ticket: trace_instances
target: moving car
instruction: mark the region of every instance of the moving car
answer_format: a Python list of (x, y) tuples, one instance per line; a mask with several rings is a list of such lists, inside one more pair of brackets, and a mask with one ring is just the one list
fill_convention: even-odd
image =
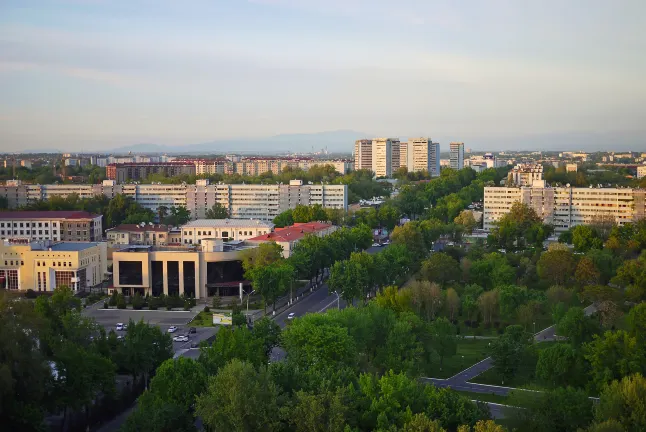
[(168, 329), (168, 333), (172, 333), (176, 332), (178, 328), (175, 326), (170, 326)]
[(116, 326), (116, 331), (121, 331), (125, 330), (124, 325), (123, 323), (117, 323)]
[(186, 342), (190, 339), (185, 335), (180, 335), (173, 338), (173, 341), (178, 342)]
[(287, 319), (290, 320), (294, 319), (295, 317), (295, 313), (291, 312), (293, 313), (289, 313)]

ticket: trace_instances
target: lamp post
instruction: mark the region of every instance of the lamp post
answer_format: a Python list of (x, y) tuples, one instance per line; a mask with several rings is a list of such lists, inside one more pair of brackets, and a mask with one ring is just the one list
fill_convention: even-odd
[(340, 309), (340, 296), (338, 292), (336, 291), (332, 292), (335, 294), (336, 294), (337, 298), (337, 309), (341, 310)]
[(535, 331), (536, 327), (536, 323), (534, 321), (533, 324), (534, 334), (536, 334), (536, 329)]
[(246, 307), (247, 313), (249, 310), (249, 300), (250, 294), (251, 296), (254, 292), (255, 294), (255, 290), (253, 290), (247, 294), (246, 305), (248, 306)]

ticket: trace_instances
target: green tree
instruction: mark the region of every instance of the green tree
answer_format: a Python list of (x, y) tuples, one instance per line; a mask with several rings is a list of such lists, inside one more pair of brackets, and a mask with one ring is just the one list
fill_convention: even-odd
[(629, 332), (631, 336), (636, 338), (638, 341), (642, 342), (646, 340), (646, 303), (640, 303), (632, 308), (629, 312), (626, 321), (627, 326)]
[(151, 381), (150, 386), (150, 392), (161, 402), (182, 407), (186, 411), (192, 412), (195, 402), (195, 398), (205, 389), (206, 383), (206, 372), (201, 363), (189, 358), (179, 356), (177, 359), (169, 359), (163, 362), (157, 369), (155, 375)]
[(617, 270), (617, 274), (612, 280), (613, 283), (626, 288), (626, 297), (632, 301), (639, 302), (646, 300), (646, 253), (643, 252), (638, 259), (630, 260), (625, 261)]
[(590, 374), (592, 381), (597, 389), (601, 389), (612, 381), (617, 380), (635, 373), (643, 373), (646, 362), (644, 347), (633, 337), (623, 330), (620, 330), (615, 332), (607, 331), (601, 336), (595, 335), (593, 341), (584, 345), (584, 353), (585, 357), (590, 364)]
[(294, 221), (291, 208), (279, 214), (273, 219), (273, 223), (274, 223), (276, 227), (282, 228), (284, 227), (293, 225)]
[(172, 226), (180, 226), (185, 224), (190, 221), (191, 216), (190, 212), (186, 207), (180, 206), (171, 206), (169, 214), (164, 220), (164, 224)]
[(575, 269), (575, 261), (572, 253), (567, 250), (549, 250), (546, 252), (542, 253), (537, 264), (537, 272), (540, 277), (553, 285), (567, 285), (567, 282), (570, 280)]
[(542, 381), (552, 387), (567, 386), (580, 387), (584, 385), (586, 381), (585, 371), (583, 367), (584, 361), (580, 352), (568, 344), (561, 343), (553, 345), (538, 352), (538, 360), (536, 366), (536, 376)]
[(509, 285), (515, 283), (516, 271), (509, 264), (504, 256), (498, 253), (491, 253), (484, 256), (483, 258), (472, 263), (468, 271), (470, 281), (489, 290), (501, 285)]
[(473, 212), (469, 210), (464, 210), (454, 219), (454, 223), (462, 225), (467, 233), (471, 233), (477, 225), (477, 223), (473, 215)]
[(557, 324), (556, 329), (556, 333), (560, 336), (567, 338), (568, 342), (574, 347), (578, 347), (587, 342), (591, 341), (594, 335), (599, 333), (600, 329), (595, 320), (591, 317), (586, 316), (583, 309), (579, 307), (572, 307), (567, 311), (563, 317)]
[(188, 411), (180, 404), (175, 404), (168, 402), (164, 402), (157, 398), (150, 391), (146, 391), (137, 399), (137, 408), (127, 417), (126, 421), (119, 431), (124, 432), (137, 432), (141, 431), (162, 432), (170, 431), (177, 432), (195, 432), (197, 430), (194, 424), (195, 420), (192, 414)]
[(209, 209), (207, 209), (205, 215), (206, 219), (224, 219), (228, 218), (229, 214), (228, 210), (225, 207), (218, 203), (216, 203)]
[(278, 346), (280, 340), (281, 330), (280, 326), (274, 321), (266, 317), (264, 317), (254, 323), (252, 334), (262, 342), (265, 354), (268, 357), (274, 347)]
[[(646, 379), (638, 373), (633, 375), (625, 377), (619, 381), (613, 381), (601, 391), (599, 404), (596, 407), (595, 412), (596, 428), (590, 430), (596, 432), (631, 431), (641, 431), (646, 430)], [(622, 426), (621, 430), (617, 428), (617, 423)], [(605, 423), (606, 428), (602, 428)]]
[(427, 255), (428, 248), (425, 242), (423, 234), (418, 224), (414, 222), (409, 222), (401, 226), (395, 227), (391, 236), (393, 244), (399, 244), (407, 247), (411, 254), (411, 256), (421, 259)]
[(262, 242), (257, 247), (244, 250), (241, 254), (241, 259), (243, 268), (246, 272), (258, 267), (263, 267), (274, 263), (282, 259), (283, 247), (274, 242)]
[(575, 274), (575, 278), (578, 284), (582, 286), (599, 284), (601, 276), (600, 272), (596, 268), (592, 259), (588, 257), (582, 257), (579, 262), (576, 268)]
[(572, 243), (574, 246), (576, 251), (581, 252), (586, 252), (593, 248), (598, 249), (603, 248), (603, 240), (599, 238), (596, 231), (589, 225), (577, 225), (572, 230)]
[(388, 286), (376, 294), (375, 303), (383, 308), (387, 308), (392, 310), (396, 313), (406, 312), (411, 310), (411, 296), (409, 290), (400, 290), (395, 286)]
[(461, 272), (460, 271), (458, 262), (449, 255), (445, 253), (433, 253), (429, 258), (422, 263), (421, 274), (426, 280), (433, 281), (443, 284), (453, 281), (459, 280)]
[(144, 322), (143, 319), (137, 322), (130, 321), (119, 354), (119, 366), (130, 372), (134, 378), (143, 377), (147, 387), (148, 378), (162, 362), (172, 357), (173, 353), (171, 337), (166, 333), (163, 333), (158, 326), (150, 326)]
[(532, 344), (533, 346), (533, 338), (531, 333), (526, 332), (522, 326), (516, 325), (511, 325), (506, 328), (502, 336), (492, 342), (491, 347), (491, 355), (495, 372), (504, 380), (509, 381), (523, 364), (528, 362), (528, 358), (533, 355)]
[(294, 405), (283, 407), (281, 411), (284, 421), (292, 425), (295, 432), (343, 432), (345, 429), (345, 420), (348, 409), (347, 405), (348, 401), (343, 388), (338, 388), (333, 391), (311, 392), (299, 391), (294, 394)]
[(280, 430), (280, 422), (277, 414), (279, 409), (277, 401), (279, 391), (264, 367), (257, 370), (250, 364), (234, 359), (223, 367), (217, 374), (209, 379), (208, 386), (205, 392), (198, 397), (196, 412), (203, 420), (206, 425), (213, 430), (219, 430), (237, 432), (247, 432), (261, 430), (270, 432)]
[(238, 328), (234, 330), (226, 327), (221, 327), (215, 340), (211, 346), (201, 346), (198, 360), (209, 375), (214, 375), (231, 360), (236, 359), (243, 361), (257, 367), (267, 363), (266, 348), (263, 340), (258, 337), (245, 327)]
[(378, 219), (381, 226), (386, 228), (391, 232), (398, 223), (401, 217), (401, 214), (398, 208), (391, 204), (384, 204), (380, 206), (378, 213)]
[(431, 324), (429, 329), (431, 336), (433, 348), (439, 357), (440, 359), (440, 370), (442, 370), (444, 358), (454, 356), (457, 351), (457, 343), (456, 330), (455, 326), (444, 317), (440, 317)]

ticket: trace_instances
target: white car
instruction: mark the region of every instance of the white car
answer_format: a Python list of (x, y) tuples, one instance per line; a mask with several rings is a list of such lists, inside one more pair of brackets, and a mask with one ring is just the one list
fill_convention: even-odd
[(167, 331), (168, 333), (172, 333), (176, 332), (178, 328), (175, 326), (170, 326)]
[(173, 341), (178, 342), (186, 342), (190, 339), (186, 336), (184, 335), (180, 335), (173, 338)]
[(372, 244), (372, 247), (379, 247), (380, 245), (380, 244), (375, 242), (375, 243)]
[(295, 317), (295, 313), (291, 312), (293, 313), (289, 313), (287, 319), (289, 320), (293, 320)]
[(117, 323), (116, 326), (116, 331), (121, 331), (125, 330), (124, 325), (123, 323)]
[(121, 335), (119, 335), (118, 337), (117, 335), (117, 340), (122, 340), (125, 338)]

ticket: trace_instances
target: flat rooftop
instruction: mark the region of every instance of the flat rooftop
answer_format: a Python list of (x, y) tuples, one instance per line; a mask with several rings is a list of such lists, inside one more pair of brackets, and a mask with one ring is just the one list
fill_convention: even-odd
[(48, 245), (41, 242), (32, 242), (31, 244), (32, 250), (43, 250), (62, 251), (73, 252), (82, 251), (96, 246), (100, 243), (92, 242), (61, 242)]
[(192, 221), (182, 225), (182, 228), (246, 228), (254, 226), (263, 227), (270, 229), (274, 227), (273, 223), (255, 219), (197, 219), (199, 220)]

